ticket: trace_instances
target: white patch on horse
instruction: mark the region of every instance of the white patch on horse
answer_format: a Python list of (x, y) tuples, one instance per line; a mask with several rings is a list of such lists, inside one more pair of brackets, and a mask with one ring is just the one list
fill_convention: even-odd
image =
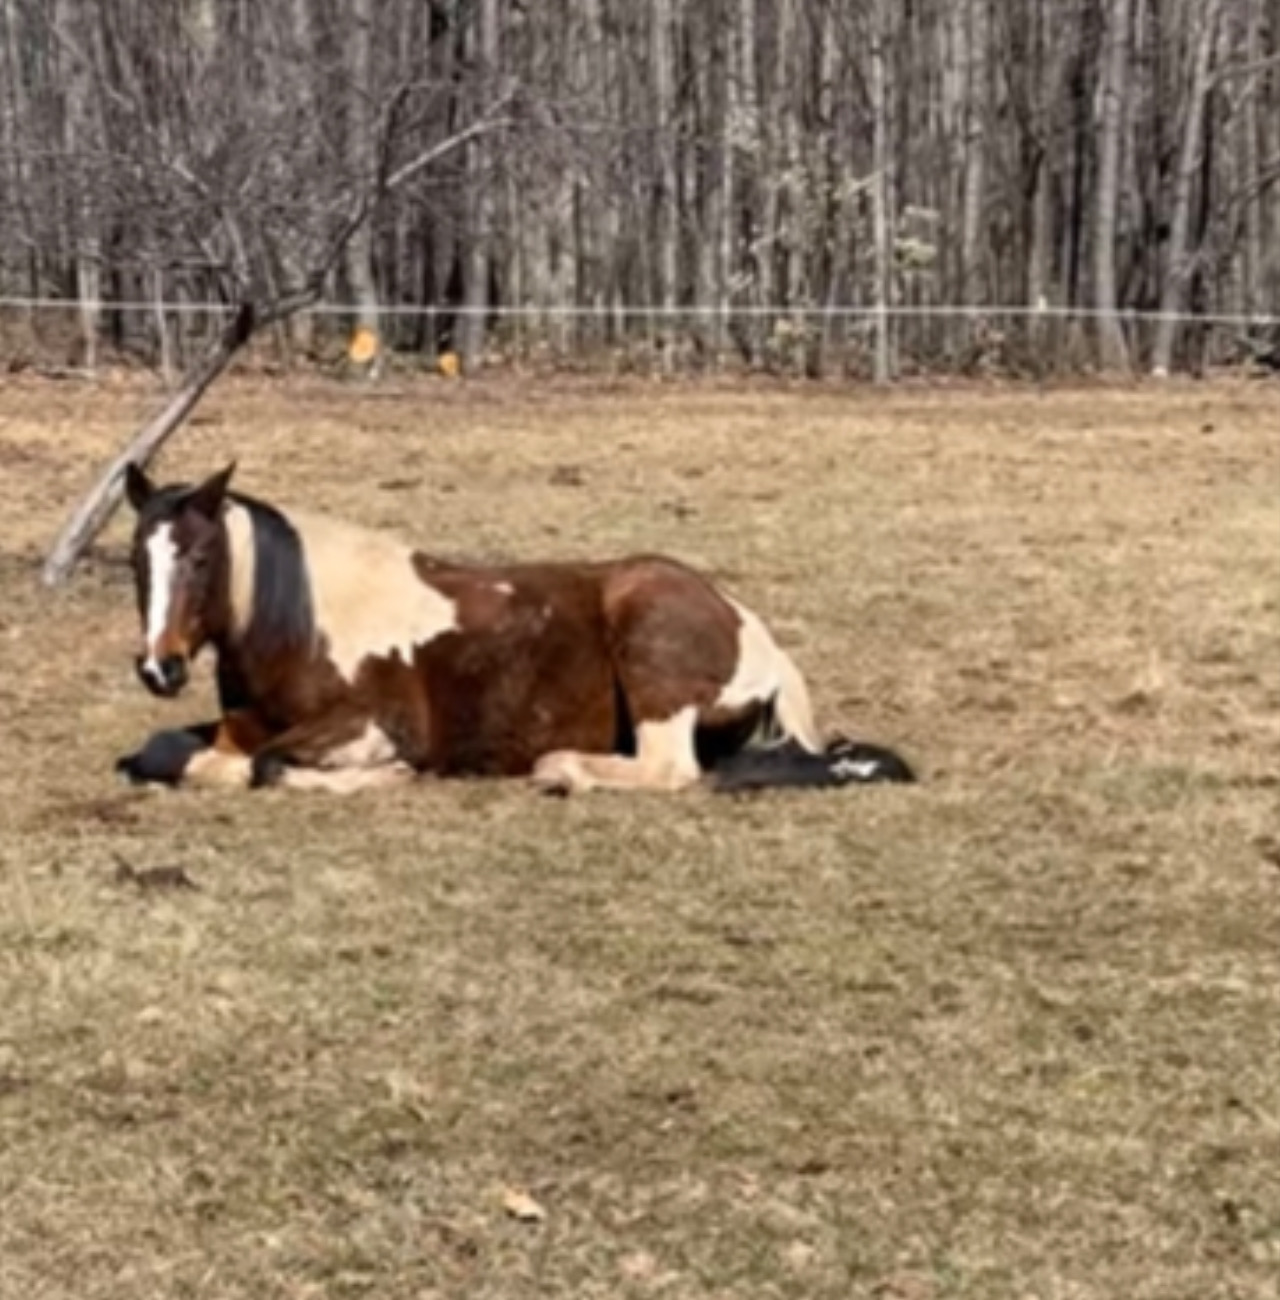
[(413, 551), (396, 538), (320, 518), (290, 514), (300, 537), (307, 562), (317, 631), (326, 639), (330, 659), (347, 682), (353, 682), (361, 662), (369, 657), (390, 658), (398, 654), (407, 665), (412, 662), (414, 650), (458, 627), (456, 603), (422, 580), (413, 564)]
[(251, 777), (251, 761), (247, 755), (224, 752), (215, 748), (208, 748), (193, 755), (182, 773), (182, 785), (247, 788)]
[(663, 721), (644, 721), (636, 727), (636, 756), (596, 754), (565, 750), (545, 754), (533, 765), (532, 780), (536, 785), (549, 790), (580, 791), (601, 788), (676, 791), (697, 783), (701, 773), (695, 749), (696, 708), (690, 704)]
[(494, 591), (501, 595), (508, 596), (514, 594), (514, 588), (509, 582), (503, 581), (494, 584)]
[(740, 709), (753, 704), (775, 701), (778, 720), (784, 732), (812, 753), (821, 752), (821, 740), (814, 722), (808, 692), (802, 676), (789, 656), (778, 647), (771, 634), (757, 615), (742, 604), (725, 596), (739, 618), (738, 659), (733, 675), (720, 691), (715, 702), (717, 707), (728, 710)]
[(730, 597), (725, 597), (739, 618), (738, 643), (738, 659), (732, 678), (722, 687), (715, 704), (722, 709), (735, 709), (771, 699), (779, 690), (781, 683), (778, 668), (778, 651), (773, 639), (759, 618), (750, 610)]
[(252, 619), (255, 586), (256, 556), (252, 520), (249, 511), (243, 506), (231, 501), (227, 506), (224, 516), (230, 560), (230, 611), (233, 628), (239, 635), (247, 631)]
[(359, 738), (337, 747), (324, 756), (319, 765), (322, 769), (329, 770), (356, 768), (373, 768), (392, 762), (396, 756), (395, 745), (383, 729), (370, 721)]
[(416, 774), (407, 764), (398, 763), (372, 768), (346, 768), (333, 771), (303, 768), (286, 768), (279, 783), (286, 789), (312, 791), (344, 795), (359, 793), (366, 790), (406, 784), (414, 780)]
[(849, 778), (863, 782), (871, 780), (880, 770), (880, 763), (874, 759), (857, 759), (845, 757), (830, 763), (830, 770), (832, 774), (840, 778)]
[(157, 527), (146, 541), (149, 595), (146, 616), (146, 655), (141, 670), (158, 685), (165, 686), (165, 678), (156, 654), (156, 647), (167, 626), (177, 566), (177, 549), (171, 524), (165, 523)]

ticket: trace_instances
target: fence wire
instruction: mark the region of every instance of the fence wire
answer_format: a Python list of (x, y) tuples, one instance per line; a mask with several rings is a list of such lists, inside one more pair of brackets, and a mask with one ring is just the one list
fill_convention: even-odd
[[(1268, 313), (1211, 313), (1125, 308), (1112, 310), (1093, 307), (1044, 304), (973, 305), (966, 304), (822, 305), (772, 304), (496, 304), (483, 306), (389, 303), (378, 305), (378, 315), (392, 317), (473, 316), (545, 319), (549, 317), (590, 318), (828, 318), (871, 320), (886, 317), (893, 319), (1112, 319), (1135, 324), (1163, 322), (1263, 329), (1280, 325), (1280, 315)], [(238, 310), (238, 304), (188, 301), (88, 300), (13, 296), (0, 298), (0, 309), (121, 312), (226, 315)], [(300, 310), (298, 315), (347, 316), (356, 314), (353, 305), (319, 302)]]

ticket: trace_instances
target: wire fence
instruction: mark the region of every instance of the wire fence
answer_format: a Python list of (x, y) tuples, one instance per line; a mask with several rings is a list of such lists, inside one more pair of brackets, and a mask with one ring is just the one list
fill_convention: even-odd
[[(488, 318), (647, 318), (667, 319), (812, 317), (873, 320), (884, 315), (892, 319), (1031, 319), (1091, 320), (1112, 318), (1136, 324), (1175, 323), (1259, 329), (1280, 327), (1280, 315), (1268, 313), (1198, 312), (1127, 308), (1116, 309), (1050, 304), (894, 304), (890, 305), (804, 304), (506, 304), (471, 306), (460, 304), (387, 304), (379, 304), (378, 314), (386, 317), (481, 316)], [(226, 315), (238, 309), (236, 304), (179, 300), (110, 300), (86, 301), (59, 298), (0, 296), (0, 309), (78, 311), (88, 308), (102, 312)], [(299, 315), (350, 317), (356, 312), (350, 304), (317, 303), (300, 310)]]
[[(590, 302), (379, 304), (379, 343), (369, 352), (353, 347), (356, 310), (348, 303), (317, 301), (258, 337), (249, 353), (288, 366), (363, 364), (370, 356), (400, 364), (433, 364), (455, 352), (487, 366), (518, 362), (556, 366), (611, 366), (639, 372), (762, 371), (797, 375), (865, 377), (888, 374), (1007, 374), (1013, 376), (1082, 373), (1097, 368), (1098, 321), (1118, 322), (1134, 371), (1148, 370), (1161, 326), (1175, 326), (1174, 369), (1195, 373), (1216, 365), (1250, 365), (1280, 371), (1280, 313), (1233, 311), (1164, 311), (1148, 308), (1105, 309), (1045, 302), (988, 304), (924, 303), (634, 303)], [(0, 368), (90, 368), (110, 359), (151, 366), (170, 376), (190, 365), (238, 305), (183, 297), (83, 300), (46, 296), (0, 295)], [(482, 343), (468, 318), (482, 317)]]

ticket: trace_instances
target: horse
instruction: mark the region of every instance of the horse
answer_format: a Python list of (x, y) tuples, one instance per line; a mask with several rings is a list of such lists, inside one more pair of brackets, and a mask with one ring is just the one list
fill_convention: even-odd
[(189, 684), (194, 657), (212, 647), (219, 714), (214, 721), (158, 733), (116, 765), (133, 782), (178, 785), (284, 786), (345, 792), (406, 781), (420, 775), (524, 777), (544, 791), (560, 794), (595, 789), (678, 791), (703, 783), (722, 791), (913, 781), (910, 765), (889, 749), (819, 734), (804, 678), (755, 613), (682, 562), (657, 553), (581, 562), (472, 565), (428, 554), (389, 534), (290, 510), (230, 489), (234, 462), (199, 483), (158, 486), (137, 463), (126, 467), (125, 494), (136, 515), (130, 555), (142, 633), (136, 673), (150, 693), (171, 700)]

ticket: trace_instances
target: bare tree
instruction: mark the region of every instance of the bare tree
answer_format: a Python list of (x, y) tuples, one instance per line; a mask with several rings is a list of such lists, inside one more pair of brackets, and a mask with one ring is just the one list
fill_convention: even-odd
[[(373, 0), (348, 0), (344, 43), (349, 53), (349, 73), (345, 99), (345, 163), (347, 174), (355, 180), (367, 174), (375, 159), (375, 107), (377, 93), (375, 87)], [(355, 331), (351, 356), (357, 364), (367, 365), (370, 375), (376, 375), (381, 365), (382, 344), (379, 314), (379, 300), (374, 261), (374, 222), (363, 221), (352, 231), (341, 256), (355, 311)]]
[(1185, 289), (1192, 271), (1193, 256), (1189, 246), (1193, 194), (1203, 140), (1203, 124), (1215, 43), (1217, 39), (1222, 0), (1205, 0), (1200, 9), (1200, 24), (1193, 47), (1192, 65), (1182, 124), (1182, 137), (1174, 180), (1169, 225), (1169, 249), (1160, 299), (1161, 316), (1157, 324), (1152, 360), (1152, 374), (1164, 377), (1169, 373), (1178, 324), (1177, 315), (1183, 310)]
[[(108, 68), (63, 28), (51, 29), (70, 57), (86, 65), (139, 144), (132, 163), (138, 176), (188, 228), (183, 233), (203, 254), (203, 264), (233, 307), (231, 321), (184, 381), (172, 401), (111, 461), (55, 541), (43, 571), (46, 583), (60, 583), (119, 502), (123, 470), (129, 461), (147, 462), (256, 331), (314, 303), (324, 291), (332, 273), (366, 229), (379, 198), (413, 182), (448, 155), (507, 123), (499, 103), (447, 138), (397, 163), (414, 95), (413, 83), (384, 87), (373, 112), (369, 151), (352, 154), (343, 140), (337, 149), (316, 123), (299, 120), (290, 103), (258, 94), (259, 117), (247, 133), (248, 93), (263, 70), (263, 43), (272, 33), (248, 28), (223, 32), (211, 51), (190, 51), (205, 61), (205, 78), (177, 77), (171, 67), (156, 97), (144, 93), (148, 69), (145, 33), (109, 32), (114, 60)], [(282, 284), (279, 273), (286, 245), (306, 271), (302, 283)], [(216, 106), (228, 100), (240, 103), (236, 117), (219, 116)], [(130, 72), (121, 82), (107, 83), (108, 73), (123, 66)], [(319, 164), (326, 168), (324, 185), (313, 174)]]
[(1123, 328), (1117, 314), (1118, 296), (1116, 261), (1125, 98), (1129, 75), (1130, 0), (1109, 0), (1106, 14), (1096, 194), (1093, 245), (1094, 304), (1097, 311), (1097, 328), (1100, 360), (1104, 370), (1127, 371), (1130, 363)]
[[(464, 311), (459, 330), (460, 344), (459, 353), (465, 371), (472, 371), (478, 367), (484, 343), (486, 324), (484, 313), (489, 303), (490, 258), (495, 207), (492, 191), (493, 155), (488, 138), (476, 137), (466, 148), (467, 183), (465, 200), (468, 212), (469, 237), (466, 242), (462, 268), (462, 303)], [(471, 21), (466, 28), (465, 45), (469, 62), (480, 75), (473, 93), (477, 98), (476, 112), (489, 94), (498, 72), (498, 50), (499, 30), (496, 0), (476, 0)]]
[[(963, 365), (976, 351), (958, 344), (997, 307), (1081, 309), (1068, 329), (1039, 319), (1017, 355), (1038, 367), (1093, 361), (1122, 371), (1145, 338), (1120, 329), (1126, 314), (1162, 306), (1266, 314), (1280, 304), (1280, 16), (1274, 0), (915, 0), (908, 6), (876, 0), (544, 0), (352, 0), (0, 0), (0, 290), (15, 297), (64, 297), (72, 332), (48, 329), (48, 351), (69, 346), (89, 365), (117, 348), (179, 371), (214, 343), (208, 317), (171, 311), (172, 302), (264, 305), (304, 285), (361, 189), (378, 195), (322, 290), (351, 314), (277, 322), (276, 346), (317, 357), (349, 319), (385, 362), (457, 347), (470, 367), (506, 344), (552, 344), (551, 355), (624, 343), (660, 363), (859, 367), (866, 331), (845, 328), (842, 308), (871, 309), (877, 374), (892, 375), (895, 350), (915, 366)], [(464, 131), (511, 91), (513, 129), (480, 137), (392, 189), (376, 190), (374, 156), (394, 92), (402, 91), (389, 169)], [(485, 329), (508, 303), (543, 312), (490, 340)], [(1177, 331), (1168, 320), (1153, 341), (1157, 366), (1172, 368)], [(1089, 307), (1098, 309), (1097, 349), (1076, 349)], [(1217, 330), (1206, 345), (1229, 357), (1233, 330)], [(391, 304), (423, 308), (420, 322), (384, 310)], [(948, 316), (898, 321), (899, 306)], [(561, 308), (610, 313), (582, 324)]]
[(876, 0), (870, 49), (873, 128), (873, 184), (872, 193), (875, 259), (875, 354), (874, 371), (876, 382), (885, 383), (891, 379), (893, 370), (889, 313), (892, 291), (892, 256), (890, 198), (890, 158), (888, 124), (890, 95), (886, 65), (886, 41), (889, 19), (889, 0)]

